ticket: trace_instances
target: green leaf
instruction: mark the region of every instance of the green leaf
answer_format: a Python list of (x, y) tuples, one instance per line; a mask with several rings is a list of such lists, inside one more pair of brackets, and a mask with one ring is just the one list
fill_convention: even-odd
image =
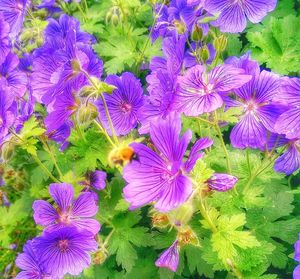
[(252, 56), (261, 63), (266, 63), (269, 68), (281, 74), (299, 73), (300, 53), (300, 45), (294, 42), (298, 42), (300, 38), (299, 27), (300, 29), (300, 18), (293, 15), (289, 15), (281, 19), (273, 17), (268, 21), (263, 23), (261, 28), (250, 31), (247, 34), (247, 38), (250, 43), (249, 48), (252, 52)]

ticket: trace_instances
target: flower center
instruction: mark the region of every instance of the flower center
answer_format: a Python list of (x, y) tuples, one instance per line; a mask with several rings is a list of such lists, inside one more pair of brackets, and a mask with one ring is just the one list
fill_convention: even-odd
[(69, 248), (69, 241), (66, 239), (62, 239), (64, 240), (59, 240), (58, 244), (58, 248), (59, 248), (61, 252), (66, 252)]
[(245, 104), (245, 111), (248, 113), (254, 114), (256, 111), (258, 107), (258, 106), (255, 102), (251, 100), (250, 102), (249, 100), (249, 102)]
[(121, 103), (120, 105), (120, 109), (123, 113), (127, 113), (131, 112), (132, 107), (131, 104), (125, 103)]

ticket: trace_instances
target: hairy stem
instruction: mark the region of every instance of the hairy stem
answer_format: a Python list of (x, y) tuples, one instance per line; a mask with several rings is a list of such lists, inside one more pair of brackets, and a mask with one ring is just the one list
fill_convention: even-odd
[(58, 183), (61, 181), (56, 178), (56, 176), (55, 178), (52, 174), (48, 169), (41, 161), (38, 157), (39, 156), (33, 155), (32, 156), (32, 157), (34, 160), (45, 173), (55, 182), (59, 182)]

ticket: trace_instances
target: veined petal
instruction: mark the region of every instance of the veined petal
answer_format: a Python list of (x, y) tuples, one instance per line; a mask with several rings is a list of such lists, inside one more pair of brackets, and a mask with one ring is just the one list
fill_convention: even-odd
[(275, 125), (275, 130), (278, 132), (276, 133), (285, 134), (288, 139), (299, 138), (300, 138), (300, 108), (296, 107), (287, 111), (280, 116), (277, 121)]
[(230, 139), (232, 144), (235, 148), (248, 148), (246, 147), (255, 148), (259, 148), (263, 147), (267, 140), (267, 131), (263, 124), (258, 120), (257, 120), (255, 116), (249, 113), (244, 115), (238, 124), (236, 124), (232, 130), (230, 135)]
[(287, 151), (276, 160), (274, 166), (275, 171), (279, 172), (284, 173), (287, 175), (289, 175), (291, 174), (300, 168), (300, 156), (299, 152), (295, 146), (290, 146)]
[(256, 86), (255, 98), (261, 103), (274, 99), (279, 92), (280, 80), (278, 75), (271, 72), (270, 72), (263, 70), (260, 74)]
[(49, 187), (49, 191), (51, 196), (62, 211), (66, 211), (71, 205), (73, 201), (74, 194), (74, 190), (71, 184), (63, 183), (51, 183)]
[(176, 208), (185, 202), (191, 194), (193, 190), (192, 183), (189, 178), (183, 175), (178, 175), (177, 177), (173, 179), (173, 181), (164, 187), (163, 186), (161, 194), (154, 207), (159, 211), (164, 212), (169, 211)]
[(34, 215), (33, 216), (36, 223), (36, 224), (44, 226), (47, 226), (54, 223), (58, 218), (59, 217), (57, 212), (53, 207), (52, 205), (45, 201), (41, 200), (36, 200), (33, 204)]
[(278, 118), (286, 109), (286, 107), (281, 105), (274, 104), (270, 104), (258, 108), (257, 113), (258, 116), (260, 120), (267, 129), (272, 132), (276, 132), (274, 128), (276, 122)]
[(98, 210), (98, 207), (95, 200), (94, 195), (92, 192), (82, 192), (74, 202), (72, 206), (72, 215), (75, 217), (92, 217), (97, 214)]
[(257, 23), (261, 22), (263, 18), (267, 15), (267, 13), (275, 9), (277, 2), (277, 0), (245, 0), (244, 3), (244, 10), (247, 17), (252, 23)]

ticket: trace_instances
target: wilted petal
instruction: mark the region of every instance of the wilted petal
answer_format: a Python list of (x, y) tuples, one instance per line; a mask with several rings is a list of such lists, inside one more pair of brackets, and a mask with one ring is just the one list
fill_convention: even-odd
[(179, 256), (178, 241), (175, 241), (168, 249), (163, 252), (157, 260), (156, 259), (155, 265), (159, 267), (164, 267), (169, 269), (174, 272), (176, 272), (179, 262)]

